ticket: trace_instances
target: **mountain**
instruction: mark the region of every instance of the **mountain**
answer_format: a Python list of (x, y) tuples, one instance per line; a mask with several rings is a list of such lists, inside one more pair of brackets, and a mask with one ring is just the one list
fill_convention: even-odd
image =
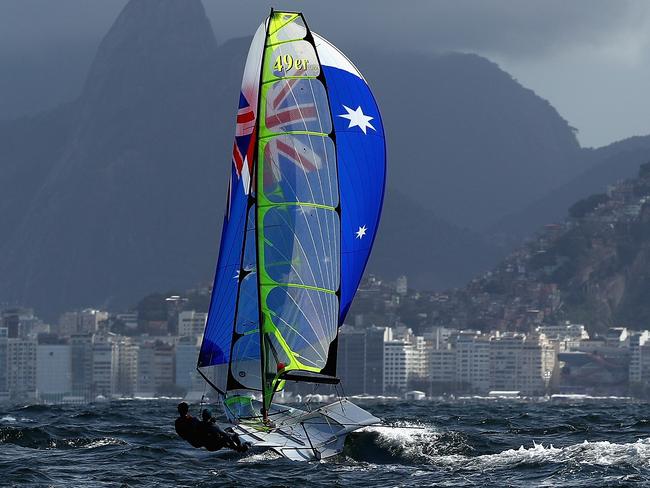
[(503, 250), (491, 244), (478, 234), (451, 224), (433, 213), (398, 190), (389, 187), (385, 199), (379, 233), (367, 268), (383, 277), (393, 279), (404, 274), (408, 276), (410, 285), (416, 288), (427, 290), (461, 286), (471, 279), (475, 274), (490, 269), (503, 255)]
[(37, 118), (2, 124), (0, 131), (0, 174), (10, 190), (0, 198), (5, 236), (0, 243), (0, 294), (6, 301), (33, 304), (46, 313), (60, 311), (63, 307), (124, 303), (136, 294), (194, 283), (207, 276), (215, 261), (220, 209), (226, 196), (222, 184), (214, 185), (225, 178), (228, 161), (219, 162), (217, 148), (228, 147), (233, 131), (218, 114), (231, 111), (232, 103), (222, 103), (223, 91), (230, 85), (219, 82), (220, 69), (230, 68), (226, 58), (221, 66), (214, 61), (225, 57), (218, 51), (214, 36), (199, 0), (141, 0), (129, 2), (100, 45), (79, 100)]
[[(152, 291), (188, 288), (211, 279), (216, 259), (230, 163), (235, 109), (249, 39), (236, 39), (218, 46), (200, 0), (130, 0), (100, 44), (78, 99), (33, 117), (0, 122), (0, 229), (0, 302), (30, 305), (49, 318), (66, 309), (91, 305), (121, 307)], [(364, 70), (381, 105), (388, 136), (389, 188), (385, 211), (369, 270), (390, 278), (406, 272), (412, 284), (429, 290), (458, 286), (478, 272), (490, 268), (503, 252), (476, 233), (564, 184), (596, 164), (578, 145), (573, 130), (548, 103), (515, 81), (495, 64), (476, 55), (369, 52), (353, 46), (343, 46)], [(386, 69), (386, 59), (400, 59), (401, 69)]]
[[(439, 216), (457, 225), (477, 230), (483, 230), (517, 208), (527, 205), (586, 169), (591, 161), (581, 157), (581, 150), (573, 130), (549, 103), (521, 85), (494, 63), (477, 55), (456, 53), (421, 55), (410, 53), (388, 54), (368, 53), (351, 58), (357, 60), (378, 98), (387, 133), (390, 163), (390, 183)], [(399, 67), (388, 69), (384, 59), (399, 59)]]
[(625, 326), (635, 330), (646, 329), (650, 317), (650, 161), (637, 168), (638, 176), (609, 186), (607, 193), (594, 194), (573, 203), (568, 210), (568, 216), (559, 223), (546, 226), (520, 246), (497, 266), (460, 289), (452, 290), (445, 301), (435, 305), (433, 314), (441, 324), (455, 323), (463, 327), (501, 328), (505, 330), (530, 330), (541, 323), (552, 324), (567, 320), (585, 325), (591, 334), (603, 334), (611, 326)]
[(501, 241), (505, 240), (511, 243), (518, 243), (533, 232), (543, 224), (555, 222), (564, 218), (567, 208), (578, 199), (583, 198), (593, 193), (605, 191), (607, 186), (636, 175), (639, 165), (650, 160), (650, 136), (634, 137), (596, 149), (583, 149), (581, 157), (588, 158), (593, 161), (588, 169), (568, 182), (553, 190), (531, 204), (508, 215), (492, 226), (486, 232)]
[(537, 263), (536, 268), (553, 271), (544, 273), (545, 279), (557, 282), (563, 295), (563, 314), (572, 320), (587, 323), (593, 331), (602, 332), (609, 326), (622, 325), (638, 330), (645, 328), (650, 318), (650, 272), (650, 161), (640, 166), (638, 177), (622, 181), (612, 186), (606, 194), (595, 194), (578, 202), (568, 209), (574, 224), (552, 241), (546, 250), (543, 260)]

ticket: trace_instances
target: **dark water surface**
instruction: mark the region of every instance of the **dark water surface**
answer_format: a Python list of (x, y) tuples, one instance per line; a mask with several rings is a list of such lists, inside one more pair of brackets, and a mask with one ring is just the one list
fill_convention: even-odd
[(650, 404), (628, 400), (591, 399), (561, 403), (550, 401), (529, 402), (514, 400), (461, 400), (441, 402), (368, 402), (361, 405), (394, 427), (373, 427), (351, 435), (342, 456), (318, 463), (297, 463), (284, 460), (269, 452), (256, 452), (241, 455), (229, 452), (211, 453), (189, 447), (176, 437), (173, 428), (176, 401), (168, 400), (106, 402), (80, 406), (0, 406), (0, 486), (82, 486), (87, 487), (174, 486), (288, 486), (358, 487), (399, 486), (650, 486)]

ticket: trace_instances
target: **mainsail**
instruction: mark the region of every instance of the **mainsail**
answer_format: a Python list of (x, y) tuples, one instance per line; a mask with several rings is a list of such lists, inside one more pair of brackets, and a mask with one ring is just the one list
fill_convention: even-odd
[[(283, 388), (286, 380), (336, 383), (337, 333), (346, 316), (368, 260), (378, 226), (385, 185), (385, 147), (383, 126), (378, 108), (366, 81), (352, 63), (328, 41), (309, 30), (301, 13), (275, 12), (257, 29), (248, 54), (239, 101), (230, 180), (219, 255), (209, 313), (198, 363), (199, 372), (222, 394), (229, 418), (233, 421), (267, 416), (274, 394)], [(262, 398), (261, 408), (253, 408), (255, 395)]]

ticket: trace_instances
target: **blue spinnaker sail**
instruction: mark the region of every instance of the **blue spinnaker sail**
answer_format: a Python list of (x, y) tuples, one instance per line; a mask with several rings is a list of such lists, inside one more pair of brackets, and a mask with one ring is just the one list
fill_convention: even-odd
[(342, 325), (365, 269), (378, 228), (383, 200), (386, 175), (386, 156), (384, 130), (377, 104), (366, 81), (356, 67), (336, 48), (321, 36), (314, 34), (315, 42), (325, 76), (336, 136), (336, 144), (341, 212), (341, 287), (338, 325)]

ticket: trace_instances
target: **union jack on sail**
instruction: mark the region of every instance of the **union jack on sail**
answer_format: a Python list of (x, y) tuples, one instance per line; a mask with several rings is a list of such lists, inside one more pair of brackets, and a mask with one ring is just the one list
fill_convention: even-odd
[(248, 193), (248, 184), (252, 168), (255, 134), (255, 114), (243, 93), (240, 93), (239, 110), (238, 108), (235, 141), (233, 147), (233, 162), (238, 177), (242, 177), (242, 173), (246, 177), (244, 182), (244, 192)]
[[(233, 170), (238, 180), (241, 180), (244, 193), (248, 195), (250, 187), (250, 176), (252, 172), (253, 156), (255, 145), (255, 113), (244, 94), (240, 93), (239, 107), (237, 114), (237, 119), (232, 159), (233, 165)], [(229, 219), (232, 194), (232, 177), (228, 190), (228, 195), (226, 215)]]
[(288, 79), (283, 82), (272, 85), (267, 95), (268, 99), (266, 110), (266, 125), (269, 130), (280, 132), (291, 130), (308, 130), (309, 122), (318, 122), (318, 114), (309, 80), (299, 79)]

